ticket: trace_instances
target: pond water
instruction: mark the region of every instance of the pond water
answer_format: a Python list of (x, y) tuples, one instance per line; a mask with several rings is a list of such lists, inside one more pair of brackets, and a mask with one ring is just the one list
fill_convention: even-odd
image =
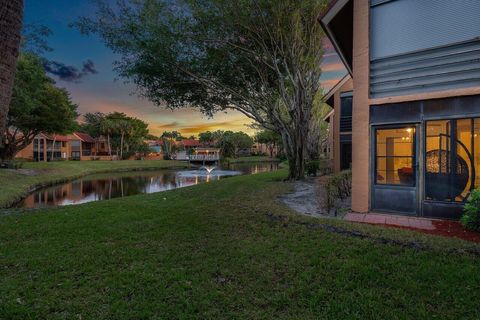
[(17, 208), (32, 208), (73, 205), (134, 195), (160, 192), (219, 180), (236, 175), (253, 174), (277, 170), (278, 163), (248, 163), (243, 164), (232, 164), (227, 167), (217, 168), (210, 172), (206, 168), (185, 170), (166, 170), (117, 173), (91, 175), (66, 183), (40, 189), (32, 193), (16, 205)]

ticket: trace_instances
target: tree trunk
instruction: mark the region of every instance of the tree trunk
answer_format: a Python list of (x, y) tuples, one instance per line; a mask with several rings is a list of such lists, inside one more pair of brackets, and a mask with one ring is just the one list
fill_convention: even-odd
[(109, 155), (111, 158), (112, 154), (110, 139), (110, 134), (108, 134), (107, 137), (108, 149)]
[(13, 161), (18, 153), (29, 145), (33, 143), (35, 138), (36, 134), (24, 134), (27, 136), (20, 145), (16, 135), (7, 135), (6, 143), (5, 143), (3, 148), (0, 148), (0, 163), (7, 163)]
[(11, 99), (12, 91), (16, 70), (16, 63), (19, 51), (20, 42), (23, 17), (23, 0), (0, 0), (0, 148), (3, 148), (6, 142), (7, 118)]
[(295, 118), (293, 127), (290, 132), (282, 132), (282, 139), (289, 166), (289, 172), (287, 180), (292, 181), (304, 179), (305, 175), (305, 162), (307, 139), (309, 132), (308, 123), (307, 117), (301, 113)]
[(305, 143), (302, 139), (298, 140), (292, 145), (293, 153), (288, 155), (289, 169), (289, 174), (287, 179), (291, 181), (304, 179), (305, 175), (305, 163), (304, 159), (305, 155)]
[(123, 149), (124, 139), (124, 135), (122, 132), (121, 136), (121, 140), (120, 153), (120, 159), (123, 160)]
[(10, 144), (4, 144), (4, 148), (0, 148), (0, 163), (7, 163), (14, 160), (15, 157), (18, 152), (17, 148), (14, 145)]
[[(52, 148), (51, 153), (50, 161), (54, 161), (55, 143), (56, 145), (56, 137), (54, 137)], [(47, 151), (48, 153), (48, 149), (47, 147)]]

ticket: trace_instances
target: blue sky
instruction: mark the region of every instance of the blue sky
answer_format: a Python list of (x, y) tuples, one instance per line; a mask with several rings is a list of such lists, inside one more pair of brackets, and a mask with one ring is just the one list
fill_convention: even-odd
[[(91, 60), (97, 73), (89, 73), (82, 76), (80, 80), (72, 82), (63, 80), (57, 76), (53, 76), (59, 86), (67, 88), (72, 95), (73, 101), (78, 104), (80, 113), (93, 112), (99, 111), (104, 112), (119, 111), (141, 119), (149, 123), (151, 133), (160, 135), (163, 131), (177, 130), (182, 132), (186, 135), (195, 134), (201, 131), (222, 129), (251, 131), (246, 125), (250, 124), (251, 120), (236, 112), (223, 113), (215, 115), (214, 119), (209, 119), (195, 110), (183, 109), (172, 111), (155, 106), (150, 102), (133, 95), (133, 87), (124, 83), (122, 79), (116, 80), (117, 76), (112, 70), (115, 55), (95, 36), (83, 36), (75, 29), (68, 26), (80, 16), (87, 16), (93, 13), (93, 4), (91, 0), (25, 0), (25, 23), (48, 26), (54, 33), (48, 38), (48, 42), (53, 51), (45, 54), (47, 58), (81, 70), (84, 63)], [(323, 85), (327, 90), (346, 72), (330, 44), (326, 43), (326, 50), (323, 69)]]

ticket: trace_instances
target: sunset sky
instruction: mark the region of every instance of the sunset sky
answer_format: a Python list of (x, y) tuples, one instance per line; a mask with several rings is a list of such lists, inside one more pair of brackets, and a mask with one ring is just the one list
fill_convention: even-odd
[[(148, 101), (133, 95), (133, 87), (124, 83), (112, 70), (112, 65), (117, 57), (103, 43), (99, 38), (92, 36), (83, 36), (75, 29), (68, 26), (78, 17), (92, 14), (93, 6), (91, 0), (25, 0), (25, 23), (30, 24), (48, 26), (54, 33), (48, 38), (48, 42), (53, 51), (45, 54), (46, 58), (52, 62), (46, 67), (50, 75), (57, 81), (57, 85), (67, 88), (71, 94), (74, 102), (79, 105), (79, 110), (81, 114), (100, 111), (105, 113), (117, 111), (142, 119), (150, 124), (150, 130), (152, 134), (158, 135), (165, 131), (177, 130), (186, 135), (195, 135), (203, 131), (218, 129), (251, 132), (247, 125), (253, 122), (239, 113), (233, 112), (216, 114), (212, 120), (191, 109), (183, 109), (172, 111), (157, 107)], [(322, 82), (325, 90), (331, 88), (346, 72), (338, 57), (330, 44), (326, 42), (325, 47)]]

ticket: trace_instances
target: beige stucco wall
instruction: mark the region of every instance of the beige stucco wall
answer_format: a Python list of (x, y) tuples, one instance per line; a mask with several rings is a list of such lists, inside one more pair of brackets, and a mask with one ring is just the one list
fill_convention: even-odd
[(33, 159), (33, 143), (31, 143), (24, 149), (17, 153), (16, 158), (20, 158), (30, 160), (32, 161)]
[(353, 101), (352, 152), (352, 210), (356, 212), (369, 212), (369, 206), (370, 182), (369, 176), (370, 148), (369, 138), (370, 134), (369, 125), (369, 41), (369, 0), (356, 0), (354, 3), (354, 17), (353, 26), (354, 30), (353, 45), (353, 85), (355, 89)]

